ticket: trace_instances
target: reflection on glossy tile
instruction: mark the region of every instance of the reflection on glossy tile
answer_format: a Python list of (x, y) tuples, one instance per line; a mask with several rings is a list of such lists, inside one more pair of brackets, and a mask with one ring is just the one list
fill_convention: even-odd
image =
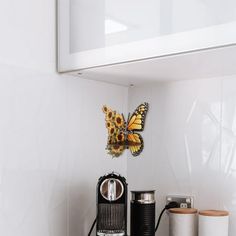
[(232, 212), (231, 222), (230, 229), (231, 235), (235, 235), (236, 229), (235, 225), (233, 223), (236, 219), (236, 189), (234, 188), (236, 181), (236, 131), (235, 127), (236, 119), (236, 76), (231, 78), (225, 79), (223, 81), (223, 88), (222, 111), (222, 149), (221, 153), (222, 157), (221, 161), (222, 181), (223, 185), (222, 194), (222, 198), (224, 206)]
[[(128, 159), (128, 175), (129, 185), (133, 189), (142, 189), (151, 188), (157, 189), (157, 199), (158, 211), (165, 203), (165, 196), (168, 194), (190, 194), (195, 196), (195, 207), (202, 209), (210, 208), (223, 209), (228, 209), (231, 213), (231, 220), (233, 223), (236, 219), (236, 185), (236, 76), (224, 78), (217, 78), (202, 80), (176, 82), (165, 84), (157, 84), (156, 86), (141, 88), (134, 88), (130, 89), (130, 108), (135, 107), (136, 103), (148, 100), (150, 104), (149, 120), (146, 124), (146, 128), (143, 135), (146, 145), (143, 153), (139, 159)], [(160, 230), (160, 235), (168, 235), (167, 216)], [(236, 227), (231, 223), (230, 230), (230, 236), (236, 235)], [(141, 178), (138, 174), (142, 167), (142, 173)]]
[[(230, 236), (234, 236), (236, 232), (235, 222), (236, 218), (236, 177), (236, 77), (193, 81), (187, 81), (156, 85), (151, 87), (138, 87), (130, 89), (129, 106), (132, 111), (140, 102), (150, 102), (150, 108), (143, 136), (145, 147), (141, 155), (136, 158), (131, 157), (127, 159), (123, 156), (115, 160), (109, 159), (105, 152), (106, 138), (106, 130), (104, 126), (104, 117), (101, 111), (101, 106), (107, 102), (118, 110), (126, 111), (127, 88), (88, 81), (80, 81), (69, 78), (61, 81), (61, 77), (49, 75), (39, 75), (32, 72), (22, 71), (12, 69), (1, 70), (1, 77), (8, 79), (0, 81), (0, 105), (1, 109), (0, 134), (0, 234), (6, 236), (66, 236), (75, 236), (86, 235), (95, 215), (95, 188), (98, 177), (113, 170), (128, 176), (129, 189), (157, 189), (157, 208), (159, 213), (165, 202), (166, 194), (189, 194), (195, 196), (195, 207), (200, 209), (213, 208), (221, 208), (231, 210)], [(160, 230), (160, 235), (168, 235), (168, 218), (165, 214)], [(94, 96), (87, 94), (88, 89)], [(126, 161), (128, 166), (126, 170)]]
[(110, 105), (125, 112), (127, 108), (127, 88), (90, 81), (83, 81), (68, 77), (63, 77), (53, 74), (41, 74), (37, 72), (11, 67), (0, 66), (0, 83), (0, 105), (1, 109), (0, 122), (0, 235), (9, 236), (78, 236), (86, 235), (96, 212), (95, 203), (96, 180), (102, 175), (114, 170), (126, 176), (126, 160), (124, 156), (114, 161), (106, 155), (106, 130), (104, 126), (104, 117), (101, 109), (103, 104), (110, 102)]

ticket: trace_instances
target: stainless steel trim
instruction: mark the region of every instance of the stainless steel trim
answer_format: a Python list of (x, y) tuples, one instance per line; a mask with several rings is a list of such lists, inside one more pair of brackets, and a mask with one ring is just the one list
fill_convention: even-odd
[(131, 201), (131, 203), (137, 203), (137, 202), (141, 204), (151, 204), (155, 203), (155, 200), (151, 201), (137, 200), (139, 201)]
[[(101, 194), (106, 200), (111, 201), (115, 201), (119, 199), (123, 195), (124, 191), (124, 187), (122, 183), (119, 179), (113, 178), (106, 178), (102, 183), (100, 187), (100, 192)], [(107, 197), (103, 192), (103, 187), (107, 182)], [(117, 188), (119, 186), (121, 187), (121, 191), (119, 195), (117, 197), (117, 190), (113, 188)], [(111, 184), (112, 183), (114, 184)]]
[(133, 203), (137, 202), (141, 204), (148, 204), (155, 203), (155, 191), (153, 190), (149, 190), (151, 191), (131, 191), (131, 203)]
[(125, 236), (125, 233), (107, 233), (97, 232), (97, 235), (100, 236)]

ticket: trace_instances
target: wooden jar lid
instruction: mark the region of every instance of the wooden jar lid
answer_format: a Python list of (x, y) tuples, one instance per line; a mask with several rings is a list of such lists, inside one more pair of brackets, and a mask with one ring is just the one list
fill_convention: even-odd
[(191, 208), (173, 208), (169, 209), (170, 214), (171, 213), (178, 214), (196, 214), (198, 212), (197, 209)]
[(224, 216), (228, 216), (229, 214), (229, 212), (228, 211), (214, 210), (204, 210), (202, 211), (201, 212), (200, 210), (199, 215), (206, 216), (217, 217)]

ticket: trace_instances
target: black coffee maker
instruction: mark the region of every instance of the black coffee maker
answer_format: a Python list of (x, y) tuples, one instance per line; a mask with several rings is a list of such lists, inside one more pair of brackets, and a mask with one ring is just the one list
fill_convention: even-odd
[(112, 172), (112, 173), (106, 175), (100, 178), (97, 185), (97, 221), (96, 236), (127, 236), (127, 184), (125, 178), (116, 173)]

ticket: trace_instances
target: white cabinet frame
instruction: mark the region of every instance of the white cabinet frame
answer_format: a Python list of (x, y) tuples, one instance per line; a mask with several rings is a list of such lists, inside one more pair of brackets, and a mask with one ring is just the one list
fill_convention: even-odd
[(58, 0), (58, 44), (58, 72), (65, 72), (74, 71), (108, 65), (153, 58), (164, 57), (162, 56), (173, 55), (200, 50), (220, 47), (232, 45), (236, 45), (236, 22), (229, 23), (200, 29), (177, 33), (134, 42), (128, 43), (102, 48), (75, 53), (70, 53), (70, 14), (70, 0)]

